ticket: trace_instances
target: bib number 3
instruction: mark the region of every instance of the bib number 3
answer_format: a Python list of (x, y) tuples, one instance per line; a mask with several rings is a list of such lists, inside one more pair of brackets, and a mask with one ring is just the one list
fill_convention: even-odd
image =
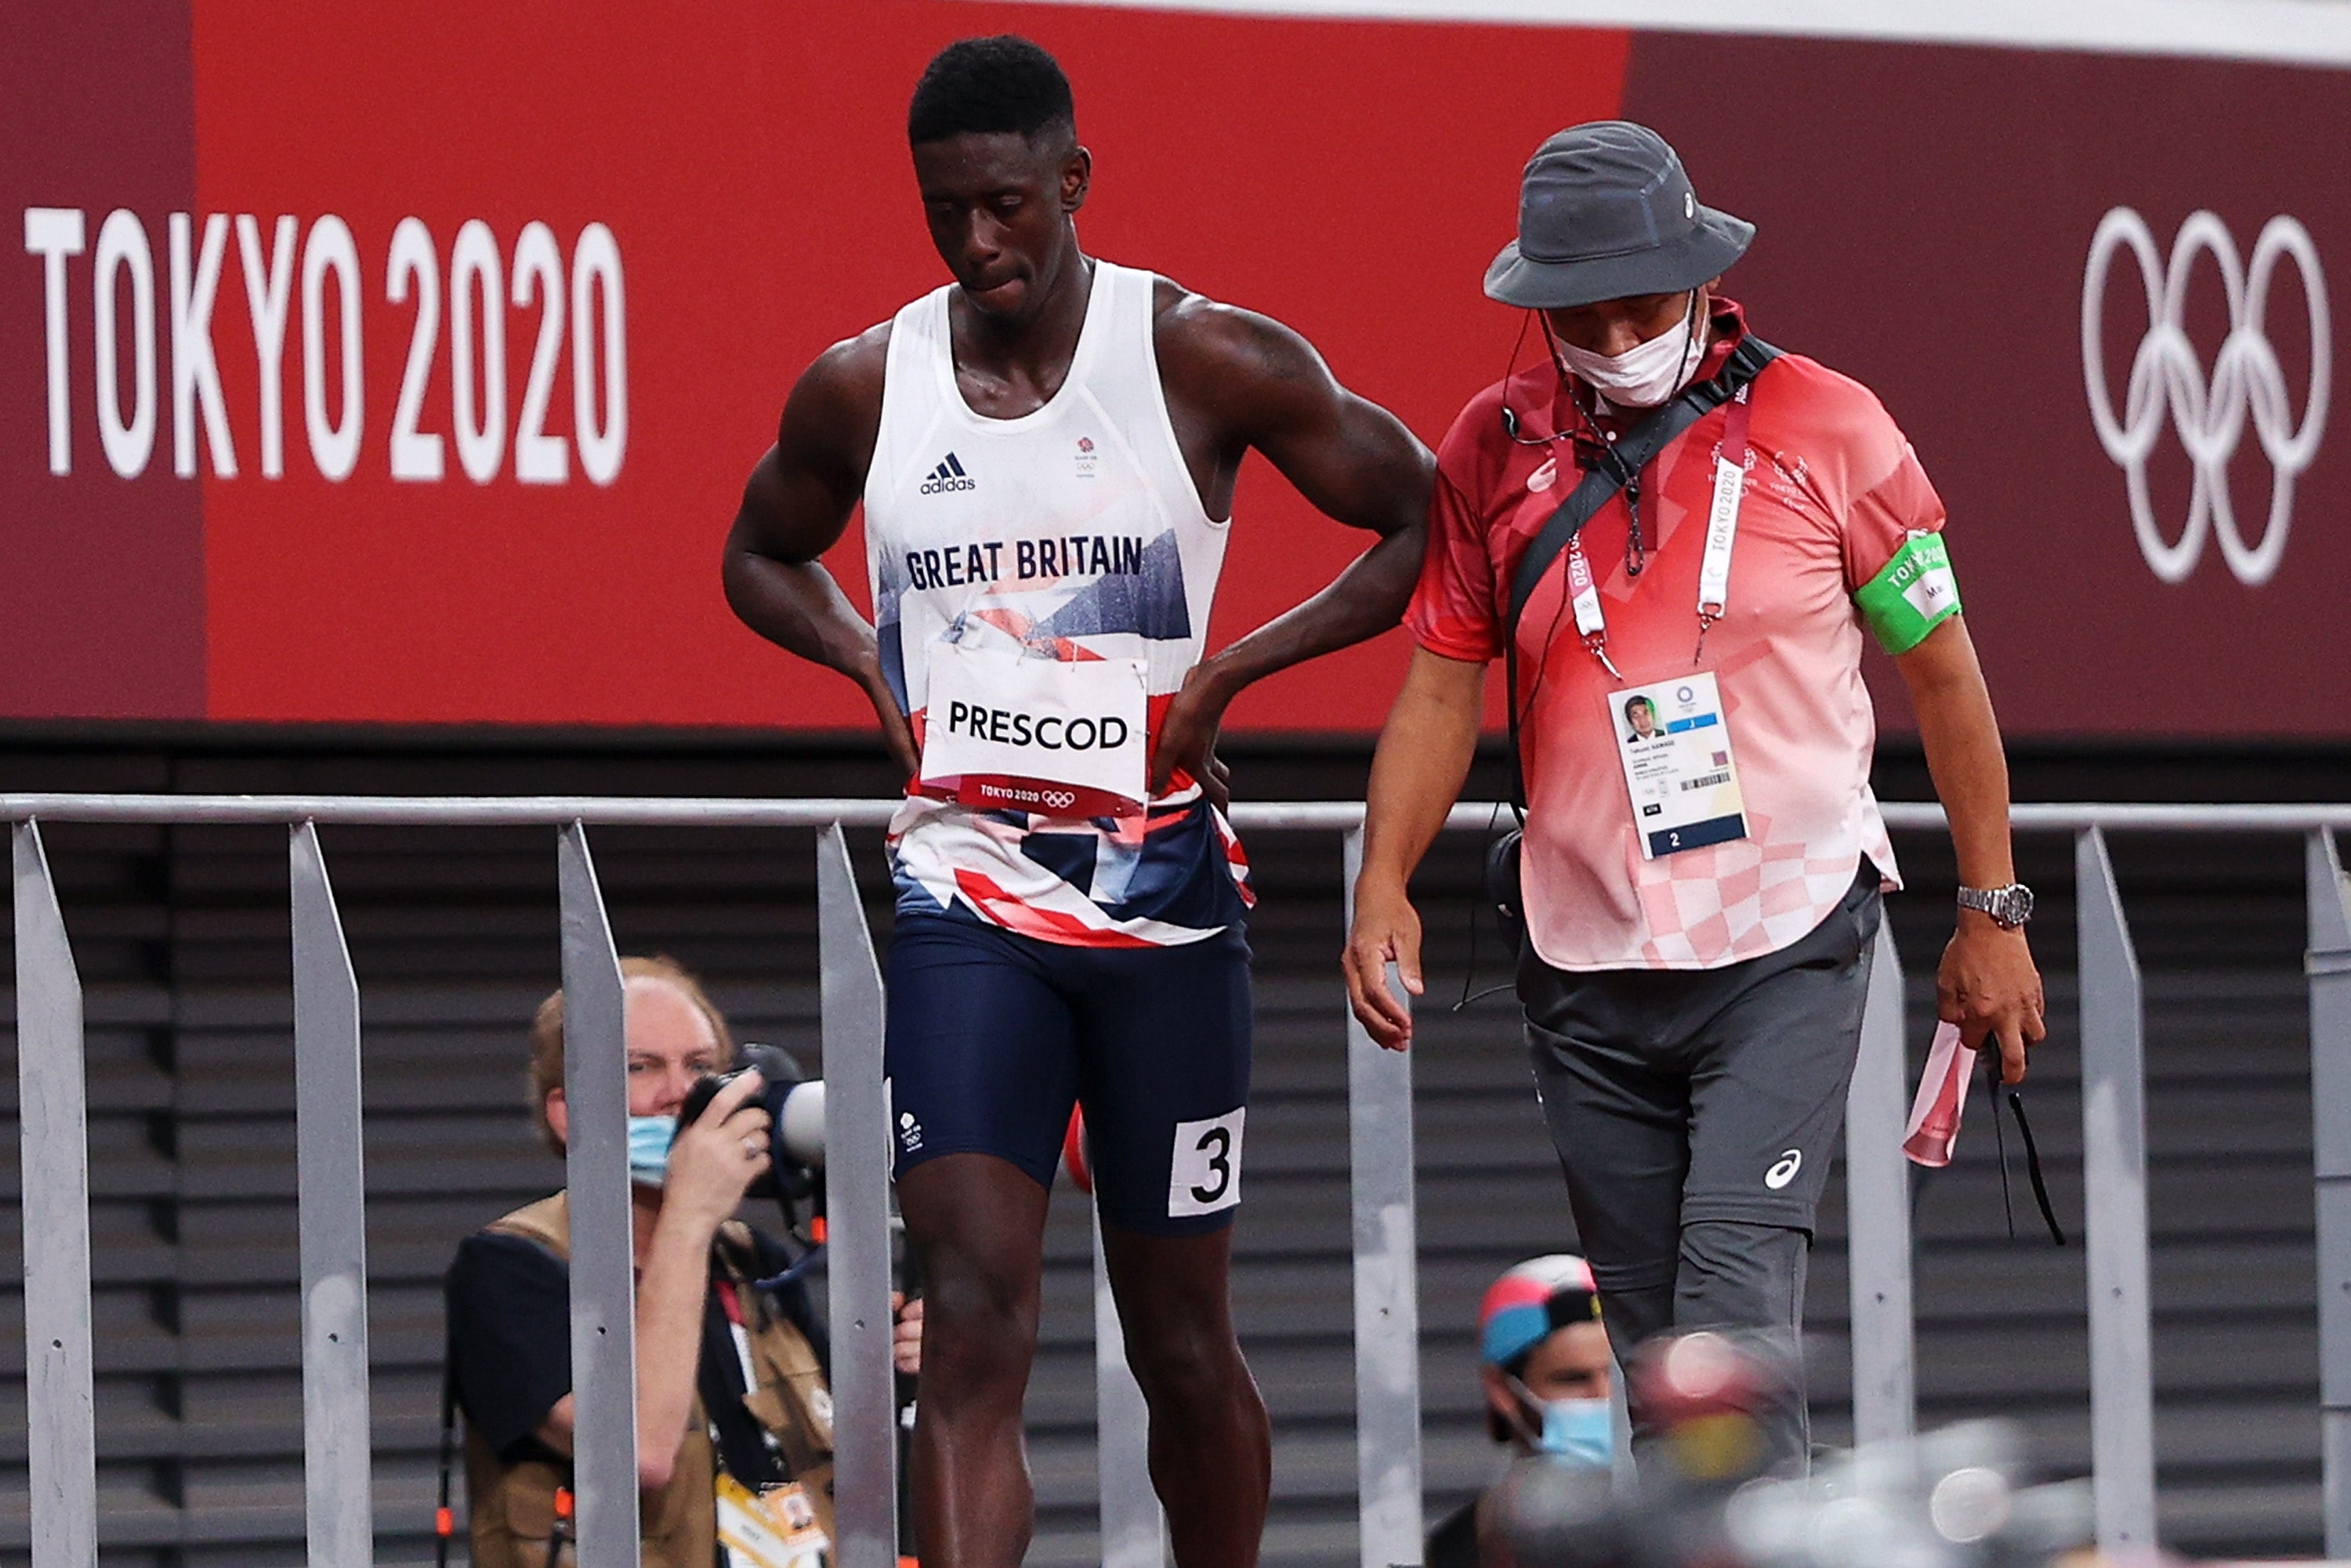
[(1238, 1205), (1245, 1106), (1219, 1117), (1176, 1124), (1173, 1141), (1167, 1213), (1171, 1219), (1212, 1214)]

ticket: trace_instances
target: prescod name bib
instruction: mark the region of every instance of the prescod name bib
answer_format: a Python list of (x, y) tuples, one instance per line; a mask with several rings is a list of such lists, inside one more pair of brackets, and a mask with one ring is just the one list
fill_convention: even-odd
[(1083, 817), (1134, 815), (1144, 810), (1147, 764), (1147, 673), (1142, 659), (1055, 660), (940, 643), (931, 649), (921, 784), (929, 792), (948, 794), (970, 807)]

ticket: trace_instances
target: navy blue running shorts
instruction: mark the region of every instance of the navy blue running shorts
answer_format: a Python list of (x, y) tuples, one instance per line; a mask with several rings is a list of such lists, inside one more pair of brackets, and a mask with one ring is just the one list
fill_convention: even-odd
[(1166, 947), (1098, 948), (1056, 944), (954, 918), (901, 915), (891, 944), (885, 1054), (899, 1177), (932, 1157), (967, 1152), (998, 1155), (1050, 1188), (1073, 1103), (1083, 1103), (1098, 1207), (1106, 1224), (1163, 1237), (1204, 1234), (1228, 1227), (1238, 1204), (1251, 1040), (1250, 951), (1239, 925), (1196, 943)]

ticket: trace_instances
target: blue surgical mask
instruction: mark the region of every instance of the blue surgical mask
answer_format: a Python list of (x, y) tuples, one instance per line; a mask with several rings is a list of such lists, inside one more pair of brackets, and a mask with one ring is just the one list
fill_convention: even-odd
[(678, 1126), (676, 1116), (632, 1116), (628, 1117), (629, 1163), (632, 1180), (637, 1185), (656, 1187), (664, 1185), (671, 1149)]
[[(1524, 1439), (1539, 1451), (1577, 1467), (1613, 1467), (1614, 1460), (1614, 1428), (1612, 1404), (1607, 1397), (1579, 1397), (1542, 1400), (1520, 1378), (1504, 1374), (1520, 1404), (1520, 1414), (1514, 1422)], [(1532, 1417), (1538, 1411), (1541, 1419), (1539, 1429), (1532, 1427)]]
[(1572, 1398), (1542, 1402), (1543, 1421), (1538, 1446), (1540, 1450), (1573, 1465), (1608, 1468), (1614, 1460), (1614, 1426), (1611, 1402), (1605, 1398)]

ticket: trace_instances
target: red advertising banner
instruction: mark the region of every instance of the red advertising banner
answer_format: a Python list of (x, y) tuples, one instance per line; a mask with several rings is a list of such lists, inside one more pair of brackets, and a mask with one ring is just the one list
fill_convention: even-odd
[[(2351, 120), (2351, 75), (2316, 68), (1982, 48), (893, 0), (767, 6), (509, 8), (423, 0), (310, 8), (26, 0), (0, 18), (0, 203), (22, 240), (0, 288), (0, 716), (859, 727), (862, 698), (741, 629), (719, 594), (719, 545), (791, 381), (813, 355), (945, 279), (925, 235), (903, 139), (904, 100), (925, 58), (956, 36), (1017, 29), (1053, 48), (1071, 74), (1097, 178), (1081, 228), (1089, 249), (1281, 318), (1310, 336), (1344, 380), (1436, 441), (1463, 401), (1505, 370), (1520, 321), (1479, 292), (1484, 265), (1512, 227), (1519, 165), (1552, 130), (1622, 112), (1677, 141), (1705, 199), (1759, 223), (1757, 246), (1725, 283), (1765, 336), (1867, 382), (1903, 423), (1950, 507), (1952, 555), (2008, 728), (2049, 736), (2351, 734), (2344, 441), (2329, 432), (2325, 267), (2351, 252), (2351, 217), (2329, 152)], [(1254, 464), (1243, 481), (1213, 637), (1220, 642), (1311, 593), (1362, 545)], [(1405, 654), (1401, 634), (1264, 684), (1231, 717), (1249, 729), (1370, 730), (1381, 720)], [(862, 543), (852, 528), (831, 565), (863, 598)]]

